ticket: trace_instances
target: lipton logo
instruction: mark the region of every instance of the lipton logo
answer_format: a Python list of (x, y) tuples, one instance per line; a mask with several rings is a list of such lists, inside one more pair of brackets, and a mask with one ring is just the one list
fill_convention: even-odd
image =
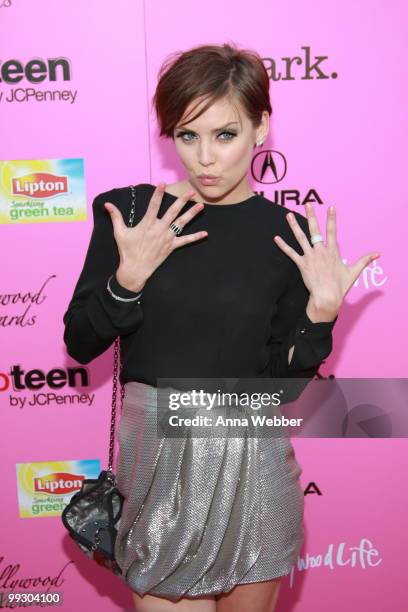
[(54, 473), (33, 479), (34, 483), (34, 491), (49, 494), (61, 495), (75, 492), (81, 488), (84, 477), (83, 475), (73, 475), (69, 473)]
[(50, 173), (38, 172), (34, 172), (17, 178), (12, 178), (12, 195), (27, 196), (33, 198), (47, 198), (64, 193), (68, 192), (68, 176), (58, 176)]

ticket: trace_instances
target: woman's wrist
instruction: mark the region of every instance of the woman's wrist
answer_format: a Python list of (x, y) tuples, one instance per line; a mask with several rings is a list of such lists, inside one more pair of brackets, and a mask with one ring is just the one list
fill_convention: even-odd
[(328, 323), (333, 322), (336, 318), (339, 312), (340, 308), (334, 308), (327, 309), (320, 306), (316, 306), (314, 300), (310, 297), (306, 307), (306, 313), (311, 322), (316, 323), (326, 322)]
[(138, 293), (142, 291), (144, 287), (146, 280), (140, 280), (135, 277), (134, 273), (130, 275), (128, 272), (119, 266), (115, 274), (116, 279), (119, 284), (124, 288), (135, 293)]

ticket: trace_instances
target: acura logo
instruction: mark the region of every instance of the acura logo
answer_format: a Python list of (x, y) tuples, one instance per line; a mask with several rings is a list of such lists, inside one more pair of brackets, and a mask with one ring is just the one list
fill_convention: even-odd
[(287, 161), (283, 154), (278, 151), (272, 150), (260, 151), (255, 155), (252, 161), (251, 168), (252, 175), (257, 182), (263, 184), (274, 184), (282, 181), (286, 174), (287, 170)]

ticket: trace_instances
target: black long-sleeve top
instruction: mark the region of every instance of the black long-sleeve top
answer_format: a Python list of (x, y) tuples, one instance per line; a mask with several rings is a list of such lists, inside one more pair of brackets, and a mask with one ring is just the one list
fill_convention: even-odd
[[(207, 237), (174, 250), (146, 281), (140, 300), (127, 302), (118, 301), (107, 291), (107, 283), (112, 274), (110, 287), (117, 296), (128, 298), (138, 294), (121, 286), (115, 276), (119, 263), (119, 255), (109, 214), (102, 205), (109, 200), (121, 210), (126, 225), (129, 221), (131, 192), (129, 187), (122, 187), (97, 195), (92, 203), (94, 226), (84, 264), (63, 320), (65, 326), (64, 339), (69, 355), (82, 364), (87, 364), (109, 348), (118, 335), (121, 340), (122, 368), (120, 382), (138, 381), (157, 386), (157, 377), (177, 380), (177, 388), (181, 388), (180, 378), (206, 378), (229, 377), (263, 378), (288, 377), (311, 378), (332, 349), (332, 329), (338, 317), (332, 322), (312, 323), (305, 311), (309, 295), (297, 266), (274, 242), (273, 235), (279, 235), (301, 255), (303, 252), (286, 219), (288, 210), (257, 194), (237, 204), (208, 204), (185, 227), (183, 234), (207, 230)], [(136, 190), (136, 210), (133, 225), (139, 222), (145, 213), (155, 186), (150, 184), (138, 184)], [(158, 215), (161, 218), (177, 197), (165, 192)], [(293, 213), (310, 241), (307, 219), (297, 211)], [(295, 346), (290, 365), (288, 361), (289, 347)], [(195, 204), (190, 199), (179, 214)]]

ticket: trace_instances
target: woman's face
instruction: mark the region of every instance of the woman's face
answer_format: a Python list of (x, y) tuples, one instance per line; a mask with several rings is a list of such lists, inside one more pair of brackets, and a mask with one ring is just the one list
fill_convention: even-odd
[[(217, 203), (234, 203), (244, 200), (253, 194), (247, 176), (252, 158), (254, 146), (258, 140), (264, 140), (267, 134), (269, 115), (264, 111), (262, 122), (256, 130), (239, 105), (237, 109), (227, 98), (216, 102), (199, 117), (181, 127), (176, 126), (173, 133), (176, 149), (188, 174), (188, 183), (197, 193), (193, 200)], [(178, 125), (184, 122), (196, 104), (195, 100), (187, 109)], [(217, 178), (211, 180), (201, 179), (199, 175), (212, 175)], [(190, 115), (194, 116), (198, 111), (197, 107)]]

